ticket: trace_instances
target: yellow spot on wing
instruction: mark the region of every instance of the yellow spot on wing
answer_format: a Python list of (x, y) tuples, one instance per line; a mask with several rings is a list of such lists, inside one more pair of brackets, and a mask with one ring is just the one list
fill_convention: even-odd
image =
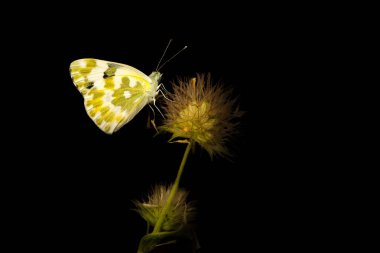
[(100, 126), (103, 120), (102, 118), (99, 118), (95, 120), (96, 124)]
[(109, 89), (114, 89), (115, 86), (113, 78), (106, 78), (105, 80), (105, 84), (104, 88)]
[(97, 66), (97, 60), (93, 59), (84, 59), (84, 60), (86, 63), (86, 67), (92, 68)]
[(110, 109), (110, 107), (109, 106), (105, 106), (101, 108), (100, 111), (102, 115), (105, 115)]
[(98, 107), (102, 105), (103, 105), (103, 101), (101, 100), (88, 100), (86, 103), (87, 106), (91, 106), (92, 104), (93, 108), (94, 108)]
[(104, 115), (103, 119), (108, 122), (112, 121), (115, 116), (115, 113), (113, 112), (109, 112), (108, 114)]
[(129, 87), (130, 80), (129, 78), (125, 76), (126, 77), (122, 77), (122, 78), (121, 82), (122, 80), (121, 87), (123, 89), (125, 89)]
[(79, 70), (80, 74), (84, 75), (89, 74), (92, 70), (94, 68), (82, 68)]
[(87, 113), (89, 114), (91, 118), (95, 117), (96, 113), (96, 110), (92, 110)]
[(105, 95), (105, 92), (102, 90), (98, 90), (94, 89), (92, 90), (87, 94), (92, 95), (93, 95), (92, 99), (95, 100), (101, 98)]

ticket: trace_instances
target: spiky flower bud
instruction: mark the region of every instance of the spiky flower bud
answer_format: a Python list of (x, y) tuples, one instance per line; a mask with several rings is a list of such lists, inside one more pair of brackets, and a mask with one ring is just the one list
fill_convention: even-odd
[[(178, 189), (174, 197), (168, 212), (164, 220), (162, 227), (162, 231), (174, 231), (179, 229), (193, 219), (195, 209), (191, 203), (186, 203), (188, 192), (182, 189)], [(172, 186), (156, 185), (152, 191), (148, 196), (147, 200), (142, 202), (136, 201), (134, 202), (137, 208), (137, 212), (152, 226), (155, 226), (164, 207), (170, 194)]]
[(211, 75), (197, 74), (197, 78), (193, 78), (189, 80), (178, 80), (178, 82), (173, 84), (174, 90), (173, 94), (169, 94), (169, 99), (165, 101), (165, 119), (163, 125), (159, 128), (173, 134), (171, 140), (178, 139), (190, 139), (197, 143), (207, 151), (211, 157), (218, 155), (224, 156), (229, 154), (226, 144), (231, 136), (235, 134), (237, 125), (236, 118), (240, 117), (241, 113), (235, 104), (236, 99), (231, 97), (231, 90), (226, 90), (219, 84), (212, 84)]

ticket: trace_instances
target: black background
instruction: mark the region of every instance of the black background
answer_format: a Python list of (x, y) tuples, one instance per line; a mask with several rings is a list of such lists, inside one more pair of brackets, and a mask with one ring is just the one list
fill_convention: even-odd
[[(247, 11), (203, 9), (184, 10), (162, 13), (150, 8), (146, 12), (116, 11), (98, 19), (95, 14), (82, 16), (73, 11), (56, 17), (49, 13), (31, 38), (25, 35), (37, 60), (35, 68), (42, 69), (41, 83), (37, 89), (29, 87), (36, 96), (29, 99), (36, 112), (26, 115), (20, 135), (22, 146), (11, 147), (17, 152), (25, 154), (14, 160), (14, 165), (26, 161), (31, 168), (16, 169), (14, 192), (19, 193), (17, 213), (21, 223), (22, 232), (31, 236), (30, 247), (55, 251), (66, 250), (136, 252), (139, 240), (145, 232), (145, 223), (133, 210), (132, 200), (143, 199), (154, 184), (173, 182), (184, 151), (184, 145), (167, 143), (168, 135), (153, 137), (155, 130), (145, 128), (150, 108), (144, 108), (133, 120), (112, 136), (107, 135), (98, 129), (85, 112), (83, 99), (72, 83), (69, 72), (70, 62), (82, 58), (95, 58), (128, 64), (148, 74), (154, 70), (170, 38), (174, 40), (165, 57), (170, 56), (187, 44), (187, 49), (164, 67), (162, 81), (168, 89), (177, 77), (191, 77), (198, 73), (211, 73), (214, 79), (233, 89), (241, 108), (245, 113), (241, 120), (238, 137), (231, 145), (236, 154), (232, 162), (219, 158), (211, 161), (207, 153), (198, 148), (190, 157), (180, 185), (190, 191), (189, 200), (196, 200), (198, 209), (197, 231), (203, 252), (264, 252), (273, 249), (292, 249), (301, 247), (299, 241), (309, 239), (303, 232), (312, 222), (307, 215), (312, 206), (306, 203), (314, 191), (306, 191), (315, 181), (316, 172), (303, 170), (309, 153), (304, 144), (312, 139), (305, 129), (314, 122), (299, 119), (308, 112), (304, 108), (300, 109), (300, 100), (308, 100), (310, 89), (300, 85), (304, 81), (314, 84), (313, 76), (307, 76), (308, 69), (305, 58), (314, 57), (318, 49), (310, 44), (315, 38), (307, 32), (313, 25), (302, 24), (303, 16), (295, 18), (272, 8)], [(317, 165), (317, 160), (308, 160), (309, 169)], [(48, 26), (49, 21), (55, 21), (56, 25)], [(96, 13), (103, 13), (99, 8)]]

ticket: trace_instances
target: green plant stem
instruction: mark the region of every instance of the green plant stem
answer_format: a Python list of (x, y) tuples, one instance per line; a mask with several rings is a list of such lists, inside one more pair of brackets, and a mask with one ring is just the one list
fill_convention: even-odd
[(178, 189), (179, 184), (181, 176), (189, 154), (191, 147), (192, 142), (190, 141), (187, 145), (183, 158), (178, 171), (177, 176), (171, 190), (170, 194), (166, 203), (153, 230), (152, 234), (160, 232), (165, 218), (169, 210), (172, 201)]

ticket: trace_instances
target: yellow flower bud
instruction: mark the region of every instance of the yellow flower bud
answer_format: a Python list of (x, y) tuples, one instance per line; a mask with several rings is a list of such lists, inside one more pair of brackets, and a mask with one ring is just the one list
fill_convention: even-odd
[(231, 91), (227, 91), (220, 85), (212, 83), (210, 75), (206, 76), (198, 73), (197, 78), (193, 78), (189, 80), (178, 80), (178, 82), (173, 84), (174, 90), (173, 94), (168, 94), (170, 99), (165, 101), (165, 119), (163, 125), (159, 128), (172, 134), (171, 140), (178, 139), (190, 139), (197, 143), (207, 151), (212, 158), (215, 155), (229, 155), (228, 150), (225, 145), (228, 140), (236, 131), (237, 122), (235, 122), (236, 118), (240, 117), (241, 113), (235, 106), (236, 99), (231, 98)]

